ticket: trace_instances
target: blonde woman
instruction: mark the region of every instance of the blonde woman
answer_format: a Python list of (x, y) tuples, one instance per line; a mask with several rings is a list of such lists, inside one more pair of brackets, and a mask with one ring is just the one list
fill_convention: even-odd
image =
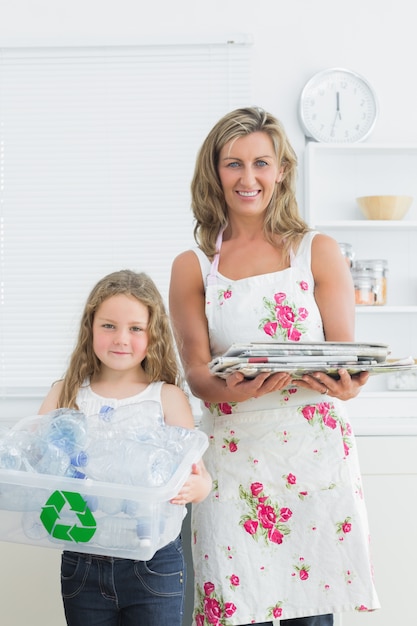
[(182, 253), (173, 262), (170, 292), (170, 311), (185, 372), (191, 391), (202, 400), (202, 426), (211, 441), (204, 458), (214, 486), (209, 498), (193, 507), (193, 554), (195, 574), (195, 625), (271, 625), (273, 620), (289, 626), (327, 626), (333, 623), (333, 613), (351, 610), (370, 611), (378, 606), (369, 558), (367, 517), (362, 495), (354, 438), (341, 401), (354, 397), (368, 378), (367, 372), (352, 376), (341, 368), (338, 381), (320, 372), (296, 381), (287, 373), (262, 373), (249, 381), (238, 371), (224, 380), (209, 373), (208, 362), (235, 343), (286, 341), (295, 342), (354, 341), (354, 293), (351, 277), (336, 240), (311, 230), (299, 215), (295, 192), (297, 158), (279, 121), (261, 108), (242, 108), (226, 115), (211, 129), (198, 154), (191, 190), (197, 248)]

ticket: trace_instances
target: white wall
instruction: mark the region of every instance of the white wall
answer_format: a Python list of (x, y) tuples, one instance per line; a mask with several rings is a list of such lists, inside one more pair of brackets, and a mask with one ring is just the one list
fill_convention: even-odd
[[(148, 2), (137, 0), (19, 0), (0, 0), (0, 45), (88, 43), (137, 43), (144, 39), (198, 40), (241, 33), (251, 34), (253, 39), (253, 103), (270, 111), (282, 120), (300, 160), (300, 181), (303, 174), (304, 137), (298, 122), (297, 109), (299, 95), (306, 81), (315, 73), (328, 67), (345, 67), (364, 75), (376, 90), (380, 108), (379, 118), (369, 142), (417, 142), (417, 118), (415, 74), (415, 30), (413, 3), (408, 0), (299, 0), (206, 0), (155, 0)], [(299, 202), (303, 208), (302, 186), (299, 182)]]
[(340, 66), (355, 70), (368, 78), (376, 90), (380, 104), (380, 117), (370, 140), (377, 141), (417, 142), (417, 110), (415, 106), (415, 27), (413, 3), (408, 0), (306, 0), (205, 0), (154, 0), (148, 3), (137, 0), (11, 0), (0, 0), (0, 45), (31, 42), (90, 42), (107, 37), (120, 42), (155, 36), (178, 37), (202, 37), (206, 34), (252, 33), (254, 42), (253, 93), (255, 103), (271, 111), (283, 121), (297, 151), (302, 151), (304, 141), (297, 119), (297, 100), (303, 85), (312, 74), (327, 67)]

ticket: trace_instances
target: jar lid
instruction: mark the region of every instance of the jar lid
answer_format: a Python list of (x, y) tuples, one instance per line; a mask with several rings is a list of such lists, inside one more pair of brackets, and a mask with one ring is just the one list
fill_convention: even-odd
[(370, 274), (364, 273), (360, 273), (356, 274), (356, 272), (353, 276), (354, 286), (359, 288), (362, 287), (375, 287), (377, 283), (375, 277)]
[(387, 271), (388, 267), (388, 262), (384, 259), (357, 259), (354, 264), (354, 269), (363, 270), (368, 270)]

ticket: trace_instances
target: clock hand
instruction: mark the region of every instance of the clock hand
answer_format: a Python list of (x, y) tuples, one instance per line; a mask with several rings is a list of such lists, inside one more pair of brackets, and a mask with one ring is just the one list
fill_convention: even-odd
[(331, 127), (331, 133), (332, 137), (334, 135), (334, 131), (337, 119), (342, 119), (340, 109), (340, 99), (339, 92), (336, 92), (336, 111), (332, 126)]
[(336, 95), (336, 117), (339, 117), (340, 121), (342, 119), (340, 111), (340, 99), (339, 92), (337, 92)]

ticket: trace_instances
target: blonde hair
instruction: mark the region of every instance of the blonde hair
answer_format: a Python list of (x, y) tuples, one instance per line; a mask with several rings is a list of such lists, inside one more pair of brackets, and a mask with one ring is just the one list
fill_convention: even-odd
[(264, 226), (265, 237), (273, 245), (277, 245), (276, 235), (280, 236), (284, 244), (284, 249), (288, 251), (293, 243), (310, 229), (300, 216), (296, 196), (297, 157), (288, 140), (283, 125), (274, 117), (259, 107), (248, 107), (232, 111), (219, 120), (208, 134), (198, 154), (191, 186), (192, 208), (195, 220), (194, 237), (199, 246), (208, 257), (213, 256), (216, 251), (215, 243), (219, 231), (227, 225), (227, 207), (218, 171), (219, 156), (222, 149), (228, 142), (255, 132), (264, 132), (271, 138), (278, 164), (284, 169), (281, 182), (276, 184), (275, 190), (266, 211)]
[(95, 354), (93, 348), (93, 323), (95, 314), (100, 305), (110, 297), (121, 294), (132, 296), (148, 308), (149, 316), (148, 331), (148, 345), (147, 354), (141, 365), (148, 376), (150, 382), (159, 381), (180, 385), (180, 373), (169, 319), (160, 293), (152, 279), (146, 273), (136, 273), (130, 270), (122, 270), (110, 274), (101, 279), (95, 286), (88, 297), (81, 319), (77, 343), (71, 356), (69, 366), (63, 380), (63, 387), (60, 395), (59, 406), (77, 408), (76, 401), (77, 394), (81, 385), (100, 371), (101, 363)]

